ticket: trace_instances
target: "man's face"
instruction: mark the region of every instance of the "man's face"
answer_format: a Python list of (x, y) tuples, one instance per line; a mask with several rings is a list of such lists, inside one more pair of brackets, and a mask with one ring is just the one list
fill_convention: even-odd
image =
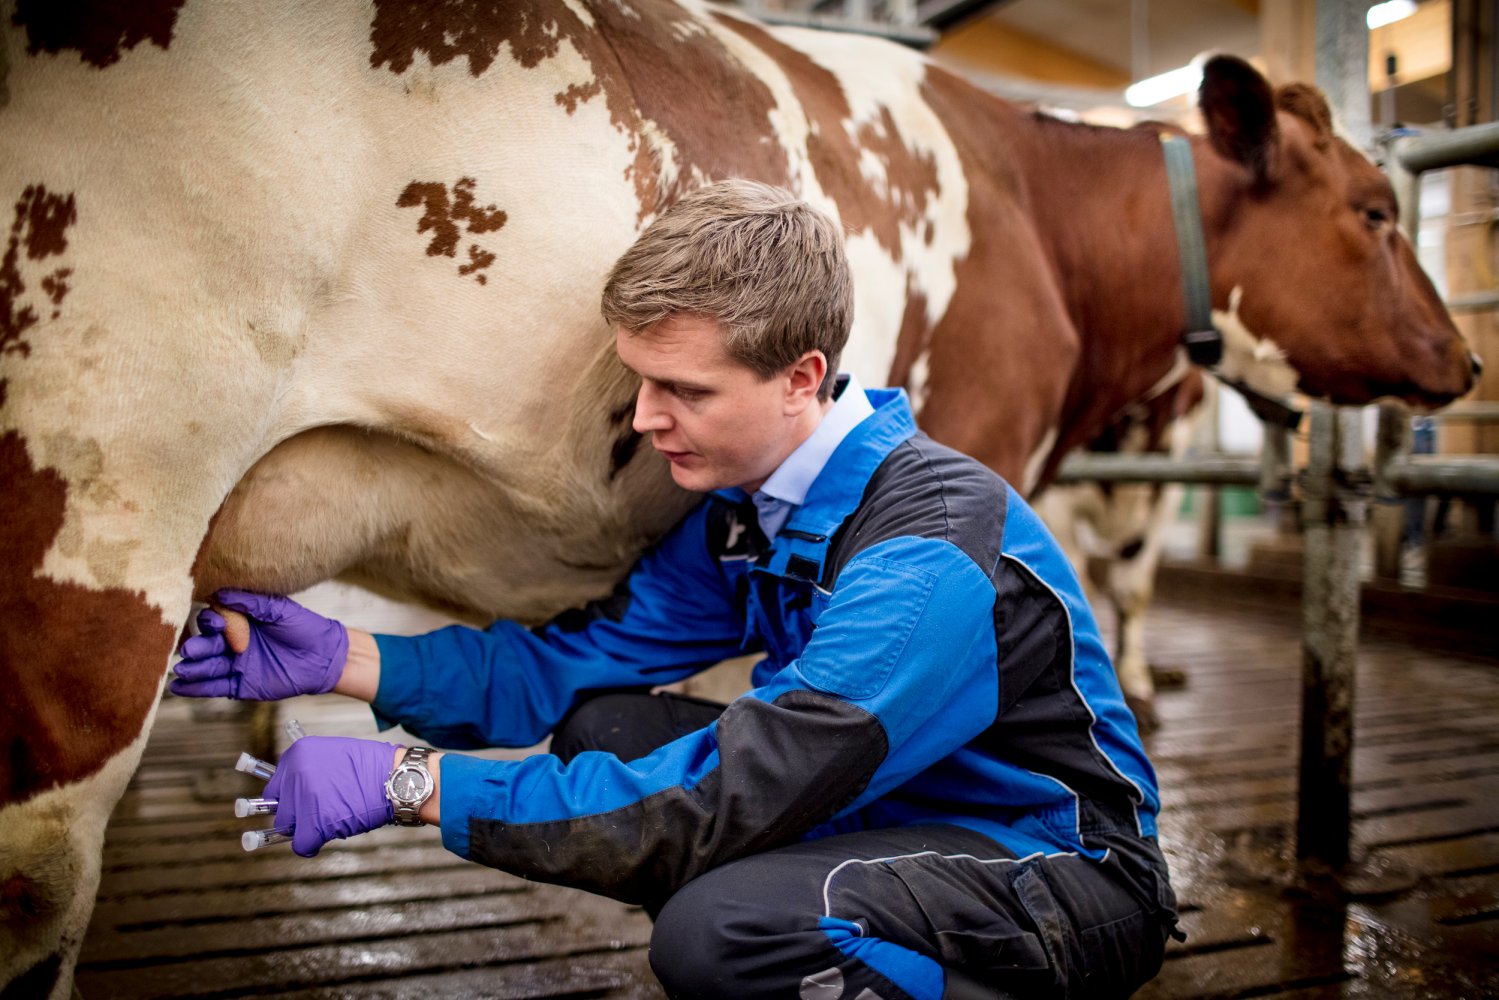
[(753, 492), (807, 436), (808, 405), (815, 409), (815, 383), (807, 392), (807, 377), (796, 365), (766, 380), (727, 354), (719, 326), (714, 320), (686, 315), (672, 317), (641, 333), (618, 330), (616, 345), (620, 360), (643, 378), (632, 425), (670, 462), (674, 482), (687, 489), (701, 492), (738, 485)]

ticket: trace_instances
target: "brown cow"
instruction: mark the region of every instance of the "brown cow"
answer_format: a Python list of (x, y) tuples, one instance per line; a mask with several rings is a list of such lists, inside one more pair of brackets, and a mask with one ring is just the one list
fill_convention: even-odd
[[(843, 220), (857, 276), (857, 323), (845, 362), (867, 381), (907, 384), (932, 434), (976, 454), (1028, 489), (1174, 365), (1183, 314), (1161, 151), (1153, 135), (1063, 124), (992, 98), (911, 52), (876, 40), (770, 27), (688, 0), (483, 2), (180, 0), (55, 5), (7, 0), (0, 7), (0, 184), (15, 208), (0, 271), (0, 621), (0, 983), (19, 994), (65, 996), (97, 881), (104, 821), (140, 757), (175, 637), (195, 597), (221, 583), (291, 591), (340, 573), (471, 617), (542, 616), (605, 591), (687, 504), (628, 426), (634, 389), (596, 312), (606, 267), (663, 205), (702, 181), (737, 174), (791, 187)], [(1468, 353), (1394, 225), (1393, 196), (1377, 169), (1332, 133), (1323, 99), (1306, 86), (1273, 92), (1245, 63), (1210, 62), (1202, 90), (1211, 136), (1194, 142), (1215, 301), (1235, 350), (1310, 393), (1358, 404), (1385, 394), (1437, 406), (1466, 391), (1474, 377)]]

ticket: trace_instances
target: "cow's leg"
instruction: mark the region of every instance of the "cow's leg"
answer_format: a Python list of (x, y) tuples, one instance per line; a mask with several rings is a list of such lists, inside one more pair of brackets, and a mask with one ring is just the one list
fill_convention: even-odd
[[(1096, 615), (1105, 602), (1115, 613), (1114, 667), (1125, 697), (1143, 731), (1152, 731), (1159, 725), (1154, 705), (1154, 683), (1145, 658), (1144, 623), (1153, 585), (1154, 568), (1142, 503), (1148, 499), (1149, 487), (1117, 486), (1107, 493), (1096, 483), (1083, 483), (1048, 487), (1033, 503), (1075, 568)], [(1095, 555), (1106, 561), (1102, 596), (1089, 571), (1089, 562)]]
[[(0, 729), (6, 744), (0, 758), (0, 990), (19, 981), (17, 996), (68, 996), (73, 965), (93, 908), (106, 821), (141, 757), (177, 632), (189, 609), (189, 567), (216, 500), (201, 496), (192, 504), (191, 465), (171, 462), (167, 477), (123, 477), (103, 485), (111, 470), (110, 458), (71, 460), (67, 444), (38, 441), (33, 458), (27, 436), (13, 430), (0, 435), (0, 476), (6, 483), (0, 530), (7, 555), (0, 595), (0, 620), (5, 623), (0, 669)], [(163, 524), (161, 511), (181, 512), (185, 525)], [(79, 470), (95, 463), (103, 470), (89, 482)], [(108, 519), (100, 508), (119, 508), (127, 517)], [(163, 454), (146, 444), (147, 454)]]
[[(1148, 594), (1142, 596), (1138, 591), (1132, 592), (1111, 581), (1111, 600), (1116, 612), (1118, 625), (1115, 666), (1126, 701), (1143, 732), (1151, 732), (1159, 728), (1159, 718), (1155, 705), (1155, 687), (1144, 652), (1144, 637), (1145, 615), (1149, 601)], [(1111, 573), (1125, 574), (1134, 569), (1132, 560), (1112, 566)]]
[(1127, 700), (1143, 730), (1150, 731), (1158, 727), (1159, 718), (1155, 708), (1156, 687), (1146, 654), (1145, 627), (1147, 610), (1151, 602), (1167, 524), (1182, 498), (1183, 488), (1176, 483), (1162, 487), (1132, 486), (1120, 488), (1117, 498), (1122, 520), (1142, 527), (1136, 536), (1123, 542), (1111, 564), (1108, 582), (1109, 595), (1117, 614), (1116, 670)]
[(1108, 499), (1098, 484), (1086, 482), (1061, 485), (1050, 485), (1031, 501), (1033, 507), (1042, 518), (1074, 568), (1089, 604), (1097, 614), (1102, 605), (1099, 589), (1089, 570), (1089, 563), (1093, 556), (1109, 556), (1112, 548), (1099, 535), (1107, 525), (1106, 511)]
[(107, 820), (140, 760), (155, 707), (154, 698), (137, 737), (116, 751), (97, 772), (51, 789), (21, 803), (0, 808), (0, 941), (6, 956), (0, 960), (0, 982), (8, 982), (5, 996), (66, 997), (74, 963), (90, 918), (100, 877), (101, 851)]
[[(18, 995), (66, 997), (97, 889), (105, 823), (140, 759), (176, 639), (191, 607), (191, 568), (213, 513), (261, 445), (248, 429), (263, 428), (273, 413), (279, 373), (248, 344), (235, 344), (229, 332), (206, 323), (184, 330), (185, 303), (154, 300), (157, 290), (145, 280), (127, 287), (108, 281), (107, 264), (131, 256), (128, 248), (111, 253), (80, 236), (69, 243), (83, 277), (63, 303), (0, 357), (0, 640), (0, 995), (18, 980)], [(204, 405), (183, 392), (183, 386), (219, 386), (214, 405)]]

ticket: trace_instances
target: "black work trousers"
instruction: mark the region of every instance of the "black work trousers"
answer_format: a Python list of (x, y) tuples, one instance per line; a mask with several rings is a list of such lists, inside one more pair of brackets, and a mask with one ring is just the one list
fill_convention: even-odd
[[(867, 830), (799, 843), (725, 863), (650, 907), (656, 919), (650, 954), (652, 967), (671, 998), (801, 998), (805, 1000), (968, 1000), (972, 998), (1124, 998), (1157, 973), (1175, 915), (1164, 863), (1155, 842), (1098, 815), (1085, 818), (1110, 850), (1101, 863), (1067, 853), (1019, 857), (983, 834), (949, 824)], [(551, 751), (566, 760), (585, 750), (606, 750), (628, 761), (714, 721), (723, 705), (667, 694), (609, 693), (582, 702), (554, 733)]]

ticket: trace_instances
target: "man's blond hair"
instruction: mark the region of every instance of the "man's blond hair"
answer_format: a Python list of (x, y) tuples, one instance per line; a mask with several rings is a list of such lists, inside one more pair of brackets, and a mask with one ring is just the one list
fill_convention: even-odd
[(606, 281), (600, 308), (608, 324), (637, 334), (674, 315), (695, 315), (718, 321), (729, 356), (766, 379), (792, 364), (810, 350), (820, 350), (828, 361), (828, 374), (819, 389), (819, 398), (828, 399), (853, 316), (852, 284), (841, 231), (832, 219), (786, 190), (737, 178), (715, 183), (689, 193), (653, 221), (613, 266)]

